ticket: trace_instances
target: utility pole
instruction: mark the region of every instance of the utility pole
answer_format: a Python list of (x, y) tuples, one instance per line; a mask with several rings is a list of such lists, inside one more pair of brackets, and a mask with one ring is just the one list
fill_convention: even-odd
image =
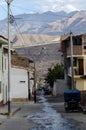
[(74, 79), (73, 66), (73, 39), (72, 35), (73, 37), (72, 32), (70, 32), (70, 41), (71, 53), (71, 87), (73, 91), (74, 87)]
[(36, 100), (37, 96), (36, 98), (37, 95), (36, 94), (36, 68), (35, 59), (34, 61), (34, 102), (36, 103), (37, 98)]
[(9, 116), (11, 112), (10, 101), (10, 77), (11, 63), (11, 53), (10, 49), (11, 51), (10, 46), (10, 4), (12, 1), (13, 0), (9, 0), (7, 1), (8, 11), (8, 112)]

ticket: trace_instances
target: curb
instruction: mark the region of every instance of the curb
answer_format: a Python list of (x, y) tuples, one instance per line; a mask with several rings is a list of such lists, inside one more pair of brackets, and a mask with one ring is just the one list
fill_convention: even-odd
[(6, 116), (4, 115), (8, 116), (12, 116), (17, 112), (22, 109), (21, 108), (20, 106), (19, 108), (18, 108), (9, 114), (8, 112), (4, 113), (0, 113), (0, 115), (3, 115)]
[(20, 107), (15, 110), (16, 111), (11, 112), (9, 116), (13, 116), (14, 114), (20, 110), (21, 110), (21, 107)]

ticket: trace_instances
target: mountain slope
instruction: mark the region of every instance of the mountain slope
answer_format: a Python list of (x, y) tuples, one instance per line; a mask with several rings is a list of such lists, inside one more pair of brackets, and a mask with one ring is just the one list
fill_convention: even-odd
[[(23, 14), (15, 16), (13, 17), (15, 17), (15, 21), (14, 22), (11, 26), (11, 34), (16, 34), (20, 33), (25, 34), (40, 34), (57, 35), (64, 35), (62, 34), (67, 33), (71, 30), (75, 34), (85, 33), (86, 31), (86, 29), (84, 28), (86, 25), (86, 11), (75, 11), (67, 14), (67, 13), (63, 11), (59, 12), (51, 12), (50, 11), (40, 14), (39, 13), (33, 14)], [(0, 34), (7, 36), (7, 19), (6, 19), (2, 21), (0, 21)]]
[[(60, 44), (55, 43), (55, 41), (59, 41), (60, 40), (58, 36), (65, 34), (70, 32), (70, 30), (75, 34), (86, 33), (86, 11), (76, 11), (69, 13), (68, 14), (62, 11), (60, 12), (51, 12), (49, 11), (42, 14), (37, 13), (35, 14), (24, 14), (15, 16), (15, 19), (16, 23), (11, 24), (11, 31), (10, 29), (11, 38), (13, 42), (13, 48), (14, 46), (16, 49), (16, 50), (20, 55), (25, 56), (34, 60), (36, 64), (37, 76), (40, 77), (44, 74), (46, 74), (49, 67), (51, 67), (57, 63), (61, 63), (61, 58), (62, 58), (60, 50)], [(0, 21), (0, 34), (6, 36), (7, 36), (7, 19)], [(18, 48), (16, 48), (16, 47), (20, 47)]]
[(59, 63), (60, 65), (61, 61), (61, 56), (62, 58), (60, 48), (60, 43), (55, 43), (53, 44), (48, 44), (36, 46), (32, 46), (21, 48), (16, 48), (16, 50), (18, 53), (18, 54), (28, 58), (30, 58), (35, 62), (36, 72), (37, 79), (38, 79), (47, 74), (48, 70), (48, 68), (54, 67), (53, 66), (57, 63)]
[(44, 44), (50, 44), (55, 43), (55, 39), (57, 39), (58, 43), (60, 41), (60, 37), (58, 36), (59, 37), (55, 36), (52, 36), (40, 34), (41, 35), (35, 34), (24, 34), (20, 35), (22, 34), (16, 34), (18, 35), (14, 35), (11, 37), (11, 41), (14, 43), (12, 44), (14, 48), (16, 48), (20, 47), (18, 48), (23, 47), (33, 46), (44, 45), (42, 44), (46, 45)]

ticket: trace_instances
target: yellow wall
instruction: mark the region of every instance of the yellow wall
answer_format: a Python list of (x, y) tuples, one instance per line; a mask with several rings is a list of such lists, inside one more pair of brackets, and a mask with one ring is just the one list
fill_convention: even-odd
[(86, 75), (86, 56), (84, 59), (84, 75)]
[(84, 79), (84, 90), (86, 90), (86, 79)]
[[(85, 90), (86, 90), (86, 79), (75, 78), (77, 79), (75, 79), (76, 81), (76, 88), (80, 90), (80, 91)], [(83, 60), (84, 62), (83, 63), (84, 71), (84, 75), (86, 75), (86, 57), (85, 55)]]
[(80, 90), (80, 91), (84, 90), (84, 79), (76, 79), (76, 89)]

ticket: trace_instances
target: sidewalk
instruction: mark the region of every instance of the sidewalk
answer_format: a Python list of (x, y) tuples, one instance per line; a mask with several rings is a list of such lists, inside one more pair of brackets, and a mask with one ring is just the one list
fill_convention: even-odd
[[(34, 104), (34, 101), (32, 99), (31, 101), (23, 102), (11, 102), (10, 105), (10, 111), (11, 111), (9, 116), (12, 116), (17, 112), (23, 108), (23, 105), (28, 104), (26, 105), (30, 105)], [(0, 115), (7, 116), (8, 116), (8, 105), (3, 105), (5, 106), (1, 106), (0, 109)]]
[(6, 105), (2, 107), (0, 107), (0, 115), (1, 113), (0, 118), (0, 130), (30, 130), (31, 128), (35, 128), (39, 125), (37, 124), (36, 123), (31, 121), (28, 117), (33, 115), (41, 111), (43, 107), (43, 104), (38, 102), (40, 101), (38, 99), (36, 103), (32, 100), (31, 101), (23, 102), (18, 102), (12, 103), (11, 101), (11, 116), (8, 116), (8, 106)]
[[(10, 111), (10, 116), (14, 115), (15, 113), (21, 109), (21, 107), (18, 103), (18, 106), (17, 103), (10, 103), (10, 109), (11, 113)], [(8, 117), (8, 105), (3, 105), (5, 106), (1, 106), (0, 109), (0, 115), (7, 115)]]

